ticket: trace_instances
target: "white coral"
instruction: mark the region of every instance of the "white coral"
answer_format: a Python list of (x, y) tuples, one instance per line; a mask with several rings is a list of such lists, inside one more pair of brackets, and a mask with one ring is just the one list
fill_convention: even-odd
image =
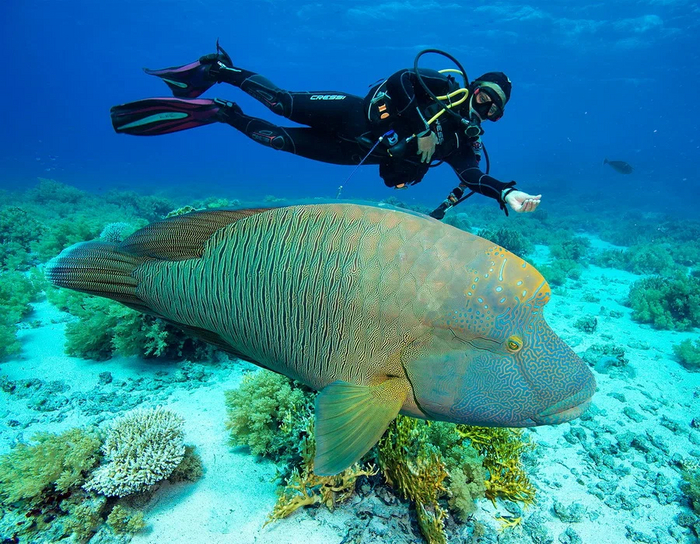
[(124, 233), (133, 232), (134, 228), (130, 224), (123, 222), (116, 222), (105, 225), (99, 237), (104, 240), (104, 241), (118, 243), (122, 241), (126, 237)]
[(144, 490), (155, 483), (168, 477), (181, 462), (185, 453), (183, 425), (184, 421), (182, 417), (168, 410), (159, 407), (155, 409), (137, 409), (115, 420), (102, 448), (106, 462), (95, 470), (91, 478), (85, 485), (85, 489), (93, 491), (109, 496), (123, 496)]

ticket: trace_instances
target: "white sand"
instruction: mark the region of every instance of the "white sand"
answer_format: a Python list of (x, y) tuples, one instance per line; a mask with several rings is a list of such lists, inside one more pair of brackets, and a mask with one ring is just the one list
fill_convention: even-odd
[[(223, 391), (236, 387), (251, 366), (244, 363), (229, 363), (205, 366), (214, 376), (192, 389), (171, 384), (160, 390), (149, 403), (163, 405), (185, 417), (187, 443), (195, 444), (207, 470), (204, 477), (196, 483), (161, 486), (146, 512), (147, 529), (135, 536), (134, 542), (290, 543), (339, 542), (346, 533), (345, 524), (350, 515), (341, 508), (331, 513), (323, 508), (309, 512), (301, 511), (284, 520), (262, 527), (275, 502), (274, 464), (254, 459), (246, 450), (228, 446)], [(585, 270), (582, 279), (555, 293), (545, 315), (554, 329), (581, 354), (590, 344), (611, 342), (624, 348), (637, 377), (631, 379), (597, 374), (599, 389), (593, 404), (602, 412), (583, 427), (593, 444), (591, 425), (641, 434), (648, 432), (665, 441), (671, 452), (686, 458), (693, 445), (658, 423), (663, 414), (687, 427), (692, 417), (700, 415), (694, 393), (700, 391), (700, 374), (691, 374), (673, 360), (672, 345), (697, 334), (660, 331), (630, 321), (630, 310), (622, 304), (636, 275), (593, 267)], [(665, 528), (675, 526), (674, 518), (682, 509), (676, 501), (661, 507), (654, 497), (641, 499), (635, 511), (615, 510), (587, 492), (586, 486), (577, 482), (572, 470), (579, 472), (584, 481), (597, 481), (598, 468), (590, 462), (579, 444), (571, 445), (562, 435), (581, 422), (531, 430), (531, 437), (542, 446), (538, 450), (539, 466), (531, 478), (539, 489), (537, 505), (525, 511), (526, 517), (540, 511), (545, 517), (544, 525), (555, 541), (570, 525), (586, 543), (625, 543), (627, 525), (648, 535), (661, 528), (672, 543)], [(0, 375), (12, 380), (39, 378), (43, 380), (66, 380), (72, 391), (90, 391), (99, 382), (99, 374), (108, 370), (116, 381), (153, 377), (159, 371), (173, 372), (182, 364), (168, 365), (131, 358), (117, 358), (104, 362), (91, 362), (63, 355), (64, 322), (51, 323), (66, 318), (46, 303), (40, 303), (31, 319), (41, 319), (41, 327), (20, 332), (23, 349), (20, 358), (0, 364)], [(17, 438), (28, 439), (35, 431), (48, 430), (55, 432), (109, 418), (118, 411), (106, 405), (103, 416), (85, 416), (76, 410), (57, 422), (51, 413), (28, 410), (27, 400), (2, 393), (0, 452), (6, 452)], [(577, 502), (598, 515), (597, 519), (567, 524), (549, 514), (555, 499), (567, 506)], [(629, 467), (632, 473), (619, 479), (618, 492), (646, 484), (631, 462), (645, 459), (636, 449), (615, 458), (615, 464)], [(581, 315), (599, 315), (601, 308), (623, 312), (623, 318), (599, 317), (597, 330), (592, 334), (581, 333), (572, 325)], [(507, 512), (501, 504), (495, 508), (487, 501), (480, 501), (477, 518), (495, 529), (499, 526), (493, 514)], [(678, 489), (679, 475), (667, 465), (648, 467), (669, 477), (671, 486)], [(635, 423), (621, 411), (630, 406), (645, 418)], [(30, 425), (23, 432), (3, 424), (11, 418)], [(600, 302), (585, 302), (585, 293), (598, 295)], [(514, 538), (528, 543), (529, 538), (515, 529)], [(624, 393), (624, 404), (607, 393)], [(602, 434), (601, 440), (614, 443), (614, 436)]]

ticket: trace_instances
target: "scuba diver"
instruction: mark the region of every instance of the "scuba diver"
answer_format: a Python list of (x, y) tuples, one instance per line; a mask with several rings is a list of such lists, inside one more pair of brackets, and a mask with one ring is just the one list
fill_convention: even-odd
[[(160, 135), (218, 122), (228, 124), (262, 145), (322, 162), (344, 165), (379, 164), (379, 173), (387, 186), (399, 189), (421, 182), (433, 161), (448, 163), (459, 177), (459, 184), (430, 215), (441, 220), (447, 210), (475, 193), (494, 198), (507, 215), (507, 205), (516, 212), (533, 212), (540, 203), (541, 195), (534, 196), (515, 188), (515, 182), (502, 182), (488, 174), (488, 155), (481, 141), (483, 120), (496, 121), (502, 117), (511, 93), (511, 81), (501, 72), (489, 72), (469, 83), (465, 71), (454, 57), (440, 50), (427, 49), (416, 56), (413, 69), (403, 69), (374, 85), (365, 97), (337, 91), (288, 91), (280, 88), (261, 75), (236, 66), (217, 41), (217, 51), (187, 65), (157, 70), (144, 69), (146, 73), (161, 78), (170, 88), (175, 98), (144, 99), (113, 107), (111, 117), (115, 132), (136, 135)], [(263, 104), (271, 111), (303, 126), (299, 127), (282, 127), (261, 119), (246, 115), (236, 103), (225, 100), (197, 98), (217, 83), (227, 83), (239, 88)], [(436, 53), (451, 59), (460, 69), (439, 71), (418, 67), (419, 58), (426, 53)], [(486, 158), (486, 174), (478, 167), (483, 154)], [(456, 73), (464, 80), (462, 87), (450, 72)]]

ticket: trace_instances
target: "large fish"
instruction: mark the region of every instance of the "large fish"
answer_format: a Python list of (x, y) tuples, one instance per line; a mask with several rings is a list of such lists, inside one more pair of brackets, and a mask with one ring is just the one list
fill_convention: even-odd
[(86, 242), (66, 249), (47, 266), (47, 277), (55, 285), (110, 298), (182, 326), (239, 357), (317, 388), (315, 472), (322, 475), (336, 474), (361, 458), (377, 441), (398, 413), (421, 418), (487, 426), (521, 427), (560, 423), (576, 418), (588, 408), (596, 383), (586, 364), (552, 331), (541, 314), (551, 291), (540, 273), (520, 258), (493, 243), (427, 217), (389, 209), (349, 204), (328, 204), (260, 210), (226, 210), (195, 212), (148, 225), (120, 243)]
[(606, 158), (603, 164), (607, 164), (613, 168), (616, 172), (623, 174), (631, 174), (634, 170), (632, 166), (626, 162), (622, 161), (610, 161)]

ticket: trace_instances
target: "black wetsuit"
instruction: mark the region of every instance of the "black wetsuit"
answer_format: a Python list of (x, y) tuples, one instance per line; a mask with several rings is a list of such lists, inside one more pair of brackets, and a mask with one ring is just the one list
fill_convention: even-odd
[[(335, 91), (294, 92), (281, 89), (262, 76), (242, 69), (235, 68), (222, 71), (219, 75), (219, 81), (235, 85), (276, 113), (305, 127), (282, 127), (261, 119), (245, 115), (236, 107), (224, 108), (221, 119), (239, 130), (250, 138), (266, 146), (323, 162), (346, 165), (356, 165), (365, 157), (379, 136), (391, 128), (403, 139), (415, 134), (420, 135), (429, 128), (426, 122), (437, 110), (434, 102), (419, 83), (413, 70), (400, 70), (372, 88), (366, 97)], [(465, 135), (459, 120), (445, 112), (431, 127), (439, 139), (432, 160), (442, 160), (451, 166), (461, 181), (452, 194), (459, 198), (466, 188), (497, 200), (503, 209), (502, 191), (515, 184), (502, 182), (482, 172), (479, 168), (479, 156), (474, 149), (480, 145)], [(386, 185), (392, 187), (419, 183), (428, 170), (428, 165), (421, 163), (417, 151), (417, 138), (413, 138), (401, 156), (390, 156), (382, 143), (365, 159), (365, 164), (378, 164), (380, 173)], [(458, 88), (453, 79), (432, 70), (420, 70), (423, 80), (435, 95), (440, 96)], [(371, 122), (368, 109), (378, 90), (386, 93), (390, 99), (389, 117), (385, 121)]]

